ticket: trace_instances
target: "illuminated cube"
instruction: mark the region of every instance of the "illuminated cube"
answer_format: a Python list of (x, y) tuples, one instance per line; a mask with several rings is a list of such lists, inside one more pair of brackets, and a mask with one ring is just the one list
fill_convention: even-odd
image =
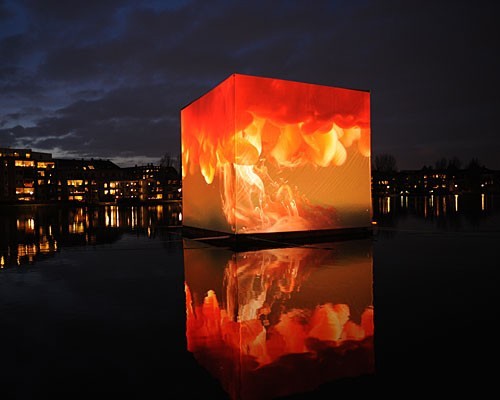
[(181, 110), (183, 226), (232, 234), (317, 231), (370, 227), (372, 214), (371, 197), (370, 141), (370, 92), (238, 74), (233, 74), (214, 88)]

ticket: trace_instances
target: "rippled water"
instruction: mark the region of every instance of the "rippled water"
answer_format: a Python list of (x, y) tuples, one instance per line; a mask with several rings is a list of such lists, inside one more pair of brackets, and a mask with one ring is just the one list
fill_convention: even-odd
[(30, 399), (45, 396), (71, 398), (104, 395), (108, 397), (157, 398), (161, 397), (258, 398), (285, 396), (292, 398), (330, 398), (341, 393), (353, 396), (369, 391), (399, 398), (412, 393), (462, 393), (472, 389), (476, 396), (490, 387), (495, 370), (490, 363), (496, 345), (498, 244), (500, 240), (500, 198), (476, 196), (464, 197), (397, 197), (374, 199), (374, 230), (371, 238), (289, 247), (278, 246), (242, 253), (181, 237), (179, 204), (144, 207), (65, 207), (29, 206), (0, 208), (0, 341), (2, 345), (0, 375), (3, 398)]

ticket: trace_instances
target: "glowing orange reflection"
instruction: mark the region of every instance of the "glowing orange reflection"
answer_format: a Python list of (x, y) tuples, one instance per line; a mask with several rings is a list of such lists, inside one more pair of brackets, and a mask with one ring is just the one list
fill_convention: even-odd
[(232, 233), (279, 232), (344, 228), (369, 226), (371, 218), (370, 169), (370, 100), (369, 92), (235, 74), (181, 111), (183, 194), (184, 225)]
[(236, 253), (226, 249), (200, 246), (197, 242), (186, 240), (184, 246), (186, 309), (186, 332), (188, 348), (200, 363), (216, 377), (232, 398), (251, 399), (271, 398), (312, 390), (323, 383), (345, 377), (374, 373), (374, 350), (373, 346), (374, 322), (372, 291), (372, 267), (371, 244), (369, 240), (342, 242), (314, 247), (269, 249)]

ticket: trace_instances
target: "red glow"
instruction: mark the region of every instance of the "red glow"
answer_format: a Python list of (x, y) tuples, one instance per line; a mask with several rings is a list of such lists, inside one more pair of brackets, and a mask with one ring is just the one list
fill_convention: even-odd
[[(373, 338), (374, 332), (371, 261), (369, 243), (365, 241), (360, 248), (353, 249), (346, 243), (335, 245), (338, 253), (329, 249), (307, 248), (284, 248), (235, 253), (222, 249), (190, 249), (184, 251), (186, 283), (187, 336), (188, 348), (202, 364), (215, 375), (233, 398), (254, 399), (281, 396), (312, 389), (322, 383), (335, 379), (373, 372)], [(344, 256), (338, 261), (333, 257), (347, 253), (349, 257)], [(300, 376), (297, 382), (289, 377)], [(219, 265), (225, 259), (225, 265)]]
[(181, 114), (183, 169), (183, 199), (184, 223), (189, 226), (235, 233), (274, 232), (343, 228), (370, 225), (371, 210), (370, 193), (370, 98), (368, 92), (242, 75), (233, 75), (208, 93), (182, 110)]

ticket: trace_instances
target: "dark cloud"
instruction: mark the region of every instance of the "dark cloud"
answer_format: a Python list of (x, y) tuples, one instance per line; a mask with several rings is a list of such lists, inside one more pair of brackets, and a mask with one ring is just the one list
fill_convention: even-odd
[(245, 2), (223, 1), (86, 1), (68, 2), (32, 0), (0, 3), (0, 54), (0, 145), (29, 145), (47, 151), (54, 149), (60, 152), (136, 161), (141, 157), (158, 158), (165, 152), (179, 153), (179, 113), (181, 108), (233, 73), (245, 73), (370, 91), (372, 103), (372, 147), (374, 153), (392, 152), (401, 168), (415, 168), (434, 163), (435, 158), (457, 156), (465, 160), (476, 157), (492, 168), (500, 168), (499, 159), (491, 149), (499, 146), (496, 131), (496, 121), (499, 109), (498, 46), (498, 7), (495, 2), (431, 1), (418, 2), (368, 1), (263, 1)]

